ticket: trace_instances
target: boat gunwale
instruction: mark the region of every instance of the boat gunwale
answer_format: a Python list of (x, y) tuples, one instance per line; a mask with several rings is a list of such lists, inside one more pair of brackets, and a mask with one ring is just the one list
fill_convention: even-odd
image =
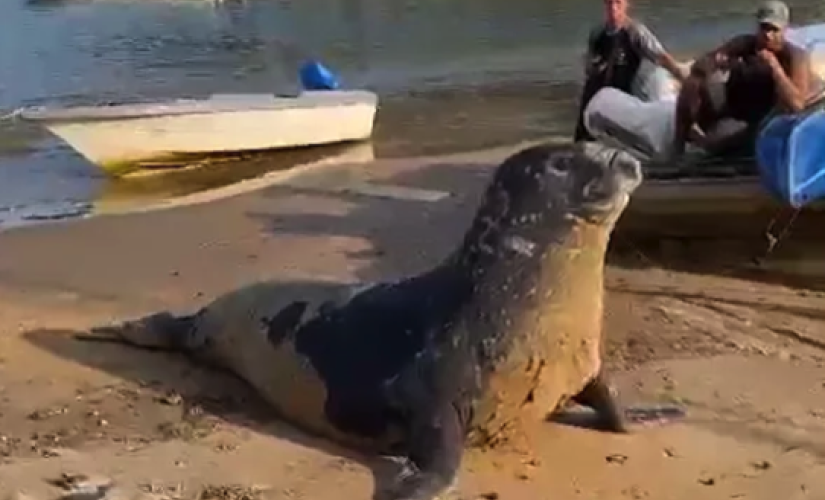
[[(377, 110), (378, 95), (368, 90), (346, 91), (340, 100), (335, 100), (317, 96), (329, 91), (318, 92), (306, 97), (305, 101), (299, 101), (301, 94), (293, 96), (280, 96), (276, 94), (236, 94), (240, 96), (253, 96), (263, 98), (257, 103), (242, 99), (212, 100), (221, 94), (214, 94), (208, 99), (183, 99), (160, 102), (128, 103), (101, 106), (47, 107), (38, 107), (24, 108), (17, 114), (22, 120), (48, 125), (53, 124), (107, 122), (208, 114), (295, 110), (336, 107), (371, 106)], [(123, 108), (133, 108), (124, 113)], [(264, 97), (268, 98), (268, 102), (264, 102)]]

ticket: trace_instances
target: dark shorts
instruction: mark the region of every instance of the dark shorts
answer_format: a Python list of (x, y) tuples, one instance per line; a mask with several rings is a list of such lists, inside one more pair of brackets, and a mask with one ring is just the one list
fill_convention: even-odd
[[(710, 84), (707, 78), (701, 78), (698, 98), (699, 102), (698, 113), (696, 117), (696, 122), (701, 129), (705, 130), (710, 127), (718, 121), (726, 116), (727, 112), (726, 106), (723, 104), (721, 109), (716, 109), (711, 97)], [(725, 100), (728, 100), (726, 95)]]

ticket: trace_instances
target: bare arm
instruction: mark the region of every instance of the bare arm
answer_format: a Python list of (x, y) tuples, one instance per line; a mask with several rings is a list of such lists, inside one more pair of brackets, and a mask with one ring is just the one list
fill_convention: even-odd
[(681, 66), (679, 64), (669, 53), (665, 52), (659, 56), (659, 57), (656, 61), (659, 65), (666, 69), (669, 73), (681, 83), (689, 76), (689, 72)]
[(790, 75), (787, 75), (775, 57), (770, 57), (770, 65), (776, 84), (778, 103), (779, 107), (785, 111), (792, 113), (798, 112), (803, 110), (809, 96), (811, 75), (810, 64), (810, 59), (807, 53), (802, 53), (797, 56), (799, 58), (793, 65)]
[(691, 73), (697, 73), (707, 75), (727, 65), (730, 60), (740, 56), (748, 44), (752, 42), (750, 35), (741, 35), (730, 39), (722, 45), (698, 58), (696, 60), (691, 69)]
[(644, 25), (640, 23), (633, 23), (631, 34), (634, 44), (641, 55), (667, 70), (673, 77), (682, 82), (687, 78), (688, 74), (667, 51), (655, 35)]

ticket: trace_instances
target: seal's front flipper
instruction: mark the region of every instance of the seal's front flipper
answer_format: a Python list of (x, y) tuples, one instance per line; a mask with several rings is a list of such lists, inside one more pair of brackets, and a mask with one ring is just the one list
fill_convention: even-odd
[(305, 301), (298, 301), (290, 304), (280, 311), (273, 317), (265, 319), (268, 340), (277, 348), (286, 337), (294, 333), (298, 328), (309, 304)]
[(685, 410), (676, 406), (653, 406), (647, 407), (637, 406), (622, 408), (613, 389), (604, 373), (600, 372), (584, 389), (581, 393), (572, 398), (574, 402), (593, 409), (597, 416), (597, 428), (613, 432), (623, 433), (628, 432), (628, 424), (641, 425), (639, 424), (667, 423), (687, 417)]
[(444, 494), (455, 481), (464, 451), (464, 430), (456, 411), (450, 404), (419, 423), (410, 436), (412, 448), (409, 457), (415, 468), (414, 472), (403, 477), (395, 489), (387, 496), (387, 500), (434, 500)]
[(590, 408), (594, 410), (597, 416), (596, 427), (602, 430), (619, 433), (623, 433), (627, 432), (626, 420), (615, 393), (603, 371), (600, 371), (585, 387), (581, 392), (572, 398), (574, 402)]
[(74, 337), (78, 340), (120, 342), (142, 348), (168, 351), (185, 350), (188, 337), (194, 323), (194, 316), (175, 316), (167, 312), (162, 312), (131, 321), (127, 321), (119, 325), (93, 328), (90, 335), (78, 335)]

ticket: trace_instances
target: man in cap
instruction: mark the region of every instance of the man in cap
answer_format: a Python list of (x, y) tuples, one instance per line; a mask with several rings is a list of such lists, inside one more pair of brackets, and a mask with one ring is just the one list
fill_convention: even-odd
[[(789, 6), (779, 0), (768, 0), (761, 4), (756, 12), (757, 27), (755, 33), (739, 35), (698, 59), (691, 68), (691, 75), (682, 86), (676, 107), (674, 154), (681, 154), (688, 140), (712, 153), (722, 154), (752, 144), (761, 122), (774, 110), (786, 113), (795, 113), (804, 109), (809, 93), (811, 78), (810, 60), (806, 51), (785, 40), (785, 32), (790, 20)], [(747, 126), (742, 130), (729, 136), (711, 140), (706, 135), (707, 130), (725, 117), (744, 122)], [(728, 80), (724, 82), (723, 102), (715, 104), (711, 98), (708, 76), (718, 70), (729, 70)]]
[(598, 91), (605, 87), (614, 87), (630, 94), (633, 80), (638, 71), (642, 61), (646, 59), (664, 68), (681, 82), (687, 77), (687, 73), (666, 50), (654, 34), (642, 23), (629, 16), (629, 0), (603, 0), (605, 20), (591, 31), (588, 41), (585, 65), (586, 79), (580, 100), (578, 120), (574, 134), (574, 141), (592, 140), (583, 123), (583, 112), (589, 102)]

